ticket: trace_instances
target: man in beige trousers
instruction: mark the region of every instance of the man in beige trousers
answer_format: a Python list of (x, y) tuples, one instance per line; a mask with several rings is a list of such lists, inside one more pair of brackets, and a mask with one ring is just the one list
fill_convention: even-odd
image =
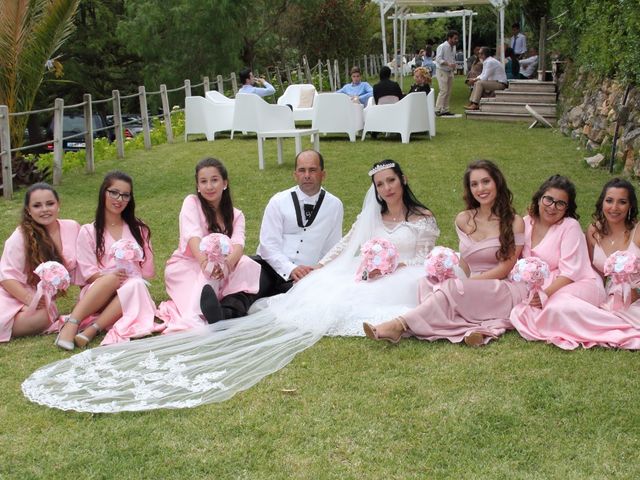
[(437, 47), (436, 54), (436, 77), (438, 81), (439, 91), (436, 103), (436, 115), (441, 116), (450, 116), (454, 114), (449, 111), (449, 102), (451, 94), (456, 66), (455, 58), (456, 48), (459, 38), (458, 32), (454, 30), (450, 30), (447, 35), (447, 39)]
[(470, 98), (470, 103), (464, 107), (467, 110), (478, 110), (480, 101), (484, 93), (489, 93), (498, 90), (503, 90), (508, 87), (508, 82), (504, 65), (498, 60), (491, 56), (491, 51), (489, 47), (482, 47), (479, 52), (479, 58), (483, 65), (481, 74), (474, 79), (470, 79), (469, 83), (474, 86)]

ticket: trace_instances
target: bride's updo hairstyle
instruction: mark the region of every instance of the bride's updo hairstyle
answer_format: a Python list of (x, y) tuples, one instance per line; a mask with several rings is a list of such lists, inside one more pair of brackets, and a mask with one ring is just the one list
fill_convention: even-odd
[(493, 214), (499, 219), (500, 224), (499, 228), (500, 232), (499, 235), (500, 247), (496, 254), (496, 259), (500, 261), (509, 259), (515, 251), (515, 242), (513, 230), (513, 223), (516, 213), (512, 205), (513, 199), (513, 195), (507, 185), (505, 177), (496, 165), (492, 162), (488, 160), (476, 160), (468, 165), (463, 177), (464, 194), (463, 197), (467, 209), (473, 211), (474, 225), (474, 229), (471, 233), (475, 232), (475, 217), (480, 205), (471, 192), (470, 181), (470, 176), (473, 170), (485, 170), (493, 180), (496, 186), (496, 198), (491, 210)]
[(370, 174), (377, 202), (381, 205), (381, 214), (388, 212), (388, 204), (379, 195), (375, 186), (374, 177), (376, 173), (389, 169), (393, 171), (398, 177), (403, 189), (403, 203), (407, 210), (404, 221), (408, 221), (411, 214), (421, 216), (425, 216), (425, 210), (428, 211), (430, 210), (416, 198), (407, 181), (398, 162), (390, 159), (386, 159), (373, 164), (372, 168), (369, 173)]

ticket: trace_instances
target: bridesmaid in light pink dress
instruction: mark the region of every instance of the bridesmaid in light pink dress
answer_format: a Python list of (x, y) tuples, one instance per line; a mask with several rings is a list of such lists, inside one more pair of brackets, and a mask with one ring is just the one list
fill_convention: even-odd
[[(167, 327), (164, 334), (186, 330), (224, 319), (245, 316), (251, 303), (251, 295), (257, 293), (259, 287), (260, 265), (243, 254), (245, 237), (245, 221), (243, 213), (232, 205), (227, 169), (218, 159), (206, 158), (197, 163), (195, 176), (198, 194), (185, 197), (179, 217), (180, 238), (178, 247), (167, 262), (165, 270), (166, 289), (171, 299), (159, 305), (157, 316), (166, 322)], [(222, 268), (208, 263), (207, 258), (199, 249), (201, 239), (211, 233), (224, 233), (231, 238), (232, 250)]]
[[(100, 188), (95, 221), (82, 227), (78, 236), (77, 253), (79, 274), (87, 285), (81, 291), (79, 301), (65, 321), (55, 345), (66, 350), (73, 350), (75, 345), (85, 347), (102, 329), (108, 331), (101, 345), (117, 343), (144, 336), (162, 330), (163, 326), (154, 321), (155, 305), (150, 295), (145, 280), (154, 277), (153, 254), (150, 239), (150, 230), (135, 214), (135, 203), (131, 176), (119, 171), (112, 171), (107, 174)], [(116, 269), (115, 261), (109, 253), (112, 244), (121, 239), (134, 240), (144, 251), (144, 260), (134, 265), (135, 272), (129, 275), (125, 271)]]
[[(640, 298), (637, 289), (632, 291), (631, 305), (626, 309), (611, 311), (607, 301), (601, 308), (583, 300), (572, 300), (572, 316), (560, 324), (551, 324), (534, 332), (537, 339), (545, 340), (564, 349), (574, 349), (580, 346), (587, 348), (597, 346), (630, 349), (640, 349)], [(633, 186), (626, 180), (614, 178), (605, 185), (596, 204), (596, 211), (593, 216), (594, 221), (587, 230), (586, 239), (593, 265), (602, 276), (607, 257), (616, 251), (628, 251), (640, 257), (640, 230), (637, 226), (637, 200)]]
[(420, 305), (399, 317), (374, 327), (364, 323), (365, 332), (369, 338), (387, 340), (395, 343), (402, 338), (411, 336), (430, 341), (445, 339), (455, 343), (463, 341), (472, 346), (482, 345), (499, 336), (512, 327), (508, 319), (512, 307), (524, 298), (525, 288), (506, 279), (522, 249), (524, 225), (522, 218), (515, 214), (512, 204), (512, 195), (502, 174), (495, 164), (485, 159), (470, 163), (464, 176), (464, 198), (468, 208), (456, 217), (456, 230), (459, 235), (461, 263), (470, 277), (461, 281), (450, 279), (435, 286), (426, 279), (422, 280)]
[(76, 272), (76, 241), (80, 227), (74, 220), (58, 219), (60, 205), (58, 193), (47, 183), (36, 183), (26, 191), (20, 224), (6, 241), (0, 262), (0, 342), (7, 342), (12, 338), (56, 331), (52, 324), (56, 322), (57, 318), (49, 318), (47, 311), (39, 306), (31, 315), (25, 312), (34, 297), (39, 279), (33, 272), (38, 265), (47, 261), (56, 261), (64, 265), (70, 274), (72, 283), (78, 284)]
[(575, 348), (578, 344), (570, 339), (577, 320), (581, 315), (579, 305), (596, 306), (603, 302), (605, 295), (601, 279), (593, 269), (590, 262), (585, 237), (577, 220), (575, 187), (571, 181), (565, 177), (556, 175), (549, 178), (534, 195), (529, 209), (530, 215), (525, 217), (525, 245), (523, 251), (523, 257), (533, 256), (540, 258), (548, 264), (551, 275), (545, 282), (542, 297), (536, 293), (530, 303), (523, 302), (512, 310), (510, 318), (514, 326), (526, 340), (543, 340), (564, 348)]

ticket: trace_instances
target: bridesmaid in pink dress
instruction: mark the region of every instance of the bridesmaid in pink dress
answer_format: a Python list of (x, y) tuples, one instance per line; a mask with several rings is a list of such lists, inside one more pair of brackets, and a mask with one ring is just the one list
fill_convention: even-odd
[[(100, 188), (95, 221), (82, 226), (77, 240), (77, 256), (79, 273), (86, 285), (81, 291), (78, 303), (64, 321), (56, 345), (64, 350), (73, 350), (74, 346), (85, 347), (100, 331), (107, 330), (102, 346), (148, 335), (164, 328), (154, 321), (155, 306), (144, 279), (151, 279), (154, 275), (153, 254), (150, 239), (150, 230), (144, 222), (135, 216), (135, 205), (132, 178), (124, 172), (112, 171), (106, 175)], [(111, 245), (122, 238), (134, 241), (143, 249), (145, 259), (134, 266), (136, 272), (130, 276), (124, 270), (116, 270), (115, 260), (109, 253)]]
[(499, 336), (512, 326), (508, 319), (512, 307), (521, 301), (525, 294), (524, 286), (506, 280), (522, 249), (524, 225), (522, 218), (516, 214), (512, 204), (512, 195), (501, 172), (496, 165), (487, 160), (478, 160), (469, 165), (464, 176), (464, 199), (468, 209), (457, 215), (455, 223), (460, 242), (461, 264), (470, 278), (462, 280), (462, 290), (458, 286), (460, 281), (448, 280), (434, 287), (427, 279), (422, 279), (420, 305), (402, 316), (374, 327), (365, 323), (364, 328), (368, 338), (388, 340), (395, 343), (402, 338), (412, 336), (429, 341), (445, 339), (455, 343), (463, 341), (472, 346), (482, 345)]
[(56, 261), (64, 265), (70, 274), (72, 283), (77, 284), (76, 267), (76, 241), (80, 227), (77, 222), (58, 218), (60, 206), (58, 193), (47, 183), (36, 183), (26, 191), (20, 224), (6, 241), (0, 262), (0, 342), (7, 342), (12, 338), (47, 333), (56, 329), (51, 325), (58, 319), (49, 317), (47, 311), (40, 306), (31, 314), (25, 313), (34, 296), (39, 279), (33, 271), (40, 264), (47, 261)]
[(585, 237), (577, 220), (576, 192), (573, 183), (566, 177), (556, 175), (549, 178), (534, 195), (529, 210), (530, 215), (525, 217), (525, 245), (523, 251), (523, 257), (535, 256), (543, 260), (548, 264), (551, 274), (545, 282), (542, 297), (536, 293), (529, 303), (523, 302), (512, 310), (510, 318), (513, 325), (526, 340), (542, 340), (564, 348), (575, 348), (578, 344), (571, 339), (571, 333), (581, 315), (579, 305), (599, 305), (603, 302), (605, 295), (601, 279), (591, 266)]
[[(583, 300), (575, 300), (572, 304), (573, 315), (569, 321), (556, 325), (550, 325), (548, 329), (535, 331), (535, 335), (564, 349), (574, 349), (580, 346), (587, 348), (597, 346), (630, 349), (640, 349), (640, 296), (636, 287), (632, 292), (631, 304), (628, 309), (610, 311), (606, 303), (600, 308)], [(587, 230), (586, 239), (593, 265), (600, 274), (604, 275), (604, 264), (608, 256), (617, 251), (628, 251), (640, 257), (640, 230), (637, 226), (637, 199), (633, 186), (626, 180), (614, 178), (605, 185), (596, 204), (596, 211), (593, 216), (594, 221)]]
[[(252, 300), (251, 295), (257, 293), (259, 287), (260, 265), (243, 254), (245, 237), (245, 220), (242, 211), (233, 208), (227, 170), (219, 159), (205, 158), (196, 165), (195, 175), (197, 194), (185, 197), (179, 217), (180, 238), (178, 247), (167, 262), (165, 270), (166, 289), (171, 299), (160, 304), (157, 315), (166, 322), (167, 327), (164, 333), (186, 330), (227, 318), (245, 316)], [(209, 264), (206, 257), (199, 249), (201, 239), (211, 233), (224, 233), (231, 238), (232, 250), (222, 268)]]

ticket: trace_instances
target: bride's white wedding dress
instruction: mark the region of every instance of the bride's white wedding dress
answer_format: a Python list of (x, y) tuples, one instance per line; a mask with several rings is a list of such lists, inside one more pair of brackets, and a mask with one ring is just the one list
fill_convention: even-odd
[[(372, 186), (365, 199), (363, 210), (348, 235), (323, 259), (324, 267), (313, 272), (285, 294), (260, 302), (249, 316), (173, 335), (156, 337), (88, 350), (67, 359), (42, 367), (23, 382), (22, 389), (26, 397), (35, 402), (55, 408), (89, 412), (112, 412), (191, 407), (206, 403), (222, 401), (253, 385), (265, 376), (282, 368), (299, 352), (314, 344), (324, 335), (362, 336), (362, 321), (379, 322), (396, 316), (416, 306), (418, 280), (424, 273), (423, 260), (435, 243), (440, 231), (433, 217), (390, 225), (382, 222)], [(366, 282), (355, 282), (355, 274), (360, 262), (359, 247), (366, 241), (375, 237), (388, 239), (396, 245), (403, 266), (390, 275)]]

